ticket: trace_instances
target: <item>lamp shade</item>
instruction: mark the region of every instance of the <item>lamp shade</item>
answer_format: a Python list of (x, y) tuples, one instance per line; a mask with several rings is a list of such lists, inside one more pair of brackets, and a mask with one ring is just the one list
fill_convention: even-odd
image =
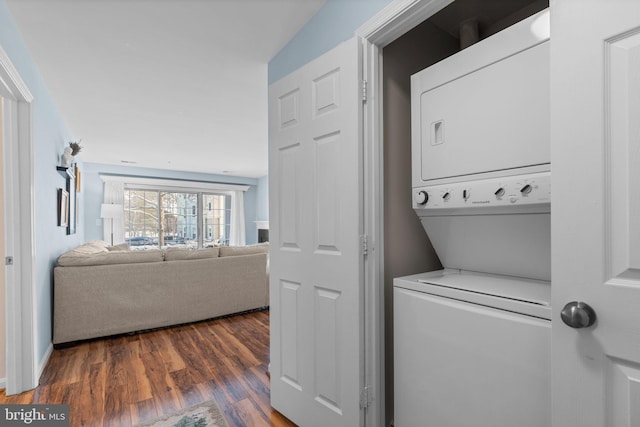
[(119, 218), (123, 216), (123, 205), (117, 204), (101, 204), (101, 210), (100, 217), (107, 219)]

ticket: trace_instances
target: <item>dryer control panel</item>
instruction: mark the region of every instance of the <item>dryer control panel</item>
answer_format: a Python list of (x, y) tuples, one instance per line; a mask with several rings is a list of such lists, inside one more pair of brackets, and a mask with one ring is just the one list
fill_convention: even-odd
[(429, 211), (438, 211), (446, 209), (457, 210), (496, 208), (506, 208), (513, 212), (515, 206), (527, 206), (550, 205), (550, 172), (536, 173), (462, 182), (413, 188), (413, 206), (418, 214), (425, 214)]

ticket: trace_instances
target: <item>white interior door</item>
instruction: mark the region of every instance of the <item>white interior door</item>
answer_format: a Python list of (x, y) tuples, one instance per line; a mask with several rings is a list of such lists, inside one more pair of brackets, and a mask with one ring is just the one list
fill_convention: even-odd
[[(573, 426), (596, 427), (640, 426), (640, 2), (636, 0), (551, 0), (551, 137), (553, 178), (552, 203), (552, 279), (554, 316), (552, 349), (553, 381), (553, 425), (557, 427)], [(561, 320), (561, 309), (570, 301), (582, 301), (593, 307), (597, 319), (593, 326), (577, 329), (566, 326)]]
[(362, 150), (359, 122), (359, 54), (355, 37), (269, 87), (270, 251), (271, 361), (271, 405), (297, 424), (307, 426), (357, 426), (361, 424), (359, 401), (362, 378), (362, 257), (360, 249), (362, 222), (361, 170)]
[(4, 173), (2, 152), (3, 138), (3, 106), (3, 99), (0, 95), (0, 388), (6, 388), (7, 384), (6, 379), (6, 314), (5, 281), (5, 252), (4, 219), (4, 182), (3, 173)]
[(4, 211), (4, 236), (5, 256), (11, 256), (13, 260), (11, 266), (5, 268), (6, 357), (7, 395), (16, 394), (37, 386), (37, 364), (35, 356), (35, 339), (33, 303), (34, 251), (33, 232), (34, 228), (33, 159), (33, 150), (31, 132), (33, 126), (31, 105), (33, 96), (4, 51), (0, 45), (0, 94), (2, 98), (2, 144)]

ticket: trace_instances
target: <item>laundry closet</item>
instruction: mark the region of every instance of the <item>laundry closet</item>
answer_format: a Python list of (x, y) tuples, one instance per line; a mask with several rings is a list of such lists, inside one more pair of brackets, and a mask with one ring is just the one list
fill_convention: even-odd
[[(407, 396), (417, 394), (410, 387), (400, 393), (402, 402), (394, 401), (394, 365), (398, 358), (398, 347), (394, 355), (394, 278), (453, 268), (527, 278), (531, 290), (530, 297), (543, 305), (548, 301), (548, 285), (550, 270), (545, 252), (549, 249), (548, 235), (549, 191), (548, 140), (538, 143), (547, 146), (547, 153), (536, 148), (526, 155), (528, 164), (518, 164), (522, 150), (527, 150), (527, 144), (514, 149), (513, 158), (495, 163), (490, 149), (473, 152), (455, 152), (455, 146), (445, 156), (462, 158), (460, 162), (452, 162), (437, 157), (443, 150), (435, 150), (422, 165), (412, 164), (411, 145), (411, 95), (410, 76), (421, 71), (502, 30), (531, 17), (548, 7), (548, 1), (527, 1), (489, 2), (458, 0), (389, 45), (383, 50), (384, 100), (384, 212), (386, 376), (386, 402), (387, 425), (394, 420), (394, 406), (406, 412)], [(501, 189), (506, 192), (519, 190), (517, 202), (533, 203), (508, 219), (511, 238), (518, 239), (513, 234), (524, 227), (523, 236), (532, 236), (539, 229), (547, 231), (537, 235), (541, 238), (524, 257), (532, 257), (535, 261), (529, 265), (520, 265), (519, 258), (508, 250), (512, 240), (492, 236), (501, 226), (491, 225), (490, 215), (469, 215), (456, 213), (455, 208), (485, 201), (479, 194), (484, 191), (492, 196), (492, 200), (504, 201), (506, 207), (516, 203), (516, 199), (502, 198)], [(441, 139), (456, 136), (456, 132), (465, 132), (465, 128), (450, 122), (427, 118), (423, 137), (431, 148), (442, 143)], [(411, 172), (423, 167), (421, 174), (429, 188), (423, 195), (432, 202), (423, 201)], [(446, 89), (430, 92), (434, 96), (429, 102), (444, 100), (455, 110), (455, 94), (448, 93)], [(485, 172), (480, 187), (470, 187), (463, 177)], [(509, 178), (520, 173), (495, 173), (506, 162), (508, 168), (524, 168), (525, 177)], [(486, 124), (489, 132), (502, 133), (511, 124), (498, 121)], [(527, 185), (533, 185), (544, 200), (534, 204)], [(462, 234), (474, 228), (481, 231), (470, 244)], [(440, 289), (451, 289), (450, 277), (436, 284)], [(486, 259), (492, 253), (505, 258), (504, 264)], [(431, 207), (440, 208), (455, 215), (445, 217)], [(533, 318), (545, 318), (539, 307), (534, 309)], [(402, 367), (413, 362), (401, 352)], [(454, 371), (430, 381), (445, 381), (447, 375), (457, 375)], [(546, 341), (544, 324), (537, 333)], [(420, 211), (420, 205), (427, 205), (432, 209)], [(458, 110), (465, 110), (470, 105), (460, 104)], [(454, 282), (461, 277), (465, 281), (467, 276), (455, 275)], [(478, 130), (471, 128), (466, 129), (471, 135)], [(520, 221), (529, 214), (532, 221)], [(491, 88), (485, 88), (487, 97), (491, 95)], [(508, 77), (510, 69), (500, 70)], [(497, 150), (510, 150), (509, 144)], [(535, 125), (527, 133), (536, 132)], [(502, 285), (510, 287), (507, 279)], [(467, 111), (471, 118), (474, 111)], [(518, 293), (511, 300), (520, 298)], [(478, 171), (473, 165), (481, 165)], [(539, 280), (543, 286), (535, 286)], [(483, 107), (480, 103), (472, 108)]]

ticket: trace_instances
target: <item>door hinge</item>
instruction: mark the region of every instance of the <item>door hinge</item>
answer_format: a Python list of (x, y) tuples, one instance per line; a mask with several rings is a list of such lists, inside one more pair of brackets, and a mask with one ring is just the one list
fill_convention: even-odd
[(373, 394), (372, 387), (368, 386), (366, 386), (361, 390), (360, 397), (360, 407), (361, 409), (365, 409), (369, 407), (373, 400)]
[(361, 237), (361, 241), (362, 255), (364, 256), (368, 255), (368, 235), (362, 235)]
[(368, 85), (367, 84), (367, 80), (362, 80), (361, 84), (362, 96), (362, 102), (367, 102), (367, 89)]
[(5, 265), (9, 266), (14, 264), (14, 258), (11, 256), (7, 256), (5, 259)]

